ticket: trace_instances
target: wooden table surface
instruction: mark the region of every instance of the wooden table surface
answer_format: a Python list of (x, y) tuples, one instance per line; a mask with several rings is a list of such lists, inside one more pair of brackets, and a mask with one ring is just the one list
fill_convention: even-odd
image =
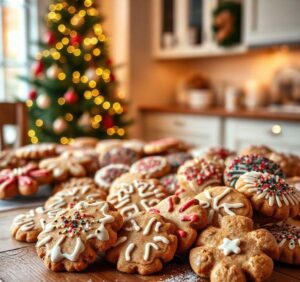
[[(192, 271), (189, 266), (186, 258), (176, 258), (170, 263), (166, 264), (164, 270), (157, 274), (150, 276), (129, 275), (123, 274), (117, 271), (110, 265), (104, 262), (101, 258), (82, 273), (55, 273), (45, 268), (42, 261), (36, 255), (34, 244), (29, 244), (18, 242), (11, 238), (9, 230), (13, 217), (28, 209), (18, 209), (16, 210), (0, 212), (0, 282), (11, 282), (18, 281), (27, 282), (43, 281), (51, 282), (66, 281), (75, 282), (79, 281), (94, 282), (99, 281), (132, 282), (145, 281), (186, 282), (207, 281), (196, 276)], [(274, 271), (268, 282), (293, 282), (300, 281), (300, 266), (289, 266), (276, 263)]]

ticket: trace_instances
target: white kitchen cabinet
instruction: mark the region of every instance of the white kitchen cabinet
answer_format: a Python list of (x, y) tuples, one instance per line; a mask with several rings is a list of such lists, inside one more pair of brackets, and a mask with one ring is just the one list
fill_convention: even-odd
[(247, 45), (253, 46), (260, 45), (283, 44), (287, 43), (300, 42), (300, 19), (299, 15), (300, 7), (300, 1), (298, 0), (245, 0), (245, 40)]
[(239, 151), (250, 145), (260, 145), (264, 144), (278, 151), (300, 154), (300, 127), (299, 122), (270, 121), (227, 118), (226, 117), (224, 130), (225, 134), (225, 146), (231, 149)]
[(217, 117), (211, 117), (191, 115), (160, 113), (144, 113), (142, 122), (143, 128), (143, 135), (146, 140), (152, 140), (160, 138), (174, 136), (172, 137), (177, 137), (191, 144), (203, 147), (216, 146), (220, 146), (222, 142), (222, 135), (221, 137), (222, 129), (221, 118)]

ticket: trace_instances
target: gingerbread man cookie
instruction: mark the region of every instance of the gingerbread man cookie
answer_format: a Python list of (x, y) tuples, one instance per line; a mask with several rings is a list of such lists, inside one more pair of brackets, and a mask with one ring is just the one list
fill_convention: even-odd
[(160, 140), (155, 140), (145, 144), (144, 147), (144, 153), (148, 155), (162, 154), (167, 152), (170, 150), (176, 150), (187, 147), (182, 141), (176, 138), (172, 137), (167, 137), (169, 138), (158, 139)]
[(161, 215), (143, 212), (141, 212), (132, 217), (136, 224), (134, 229), (126, 223), (119, 234), (118, 240), (114, 246), (107, 252), (106, 257), (109, 262), (113, 263), (117, 263), (117, 270), (128, 273), (138, 273), (142, 275), (148, 275), (159, 271), (163, 268), (163, 264), (171, 260), (175, 255), (177, 244), (177, 238), (175, 234), (175, 225), (168, 223), (167, 224)]
[(36, 246), (38, 256), (43, 260), (46, 267), (53, 271), (81, 271), (86, 268), (89, 264), (95, 261), (99, 252), (105, 251), (111, 247), (116, 243), (118, 230), (122, 227), (123, 221), (121, 216), (112, 205), (103, 201), (92, 203), (80, 202), (70, 209), (66, 209), (56, 215), (53, 221), (47, 224), (41, 233), (39, 234)]
[(277, 175), (273, 175), (254, 171), (252, 171), (242, 175), (236, 183), (236, 189), (247, 197), (248, 197), (252, 204), (254, 209), (264, 216), (272, 217), (278, 220), (283, 220), (297, 215), (300, 207), (300, 194), (294, 187), (289, 185), (285, 180)]
[(180, 198), (177, 196), (170, 196), (163, 200), (150, 211), (158, 213), (164, 217), (166, 221), (172, 223), (177, 227), (178, 243), (178, 247), (177, 252), (182, 253), (188, 250), (192, 246), (195, 241), (197, 237), (197, 231), (204, 228), (207, 224), (207, 218), (205, 210), (201, 207), (197, 199), (193, 199), (187, 200)]
[(179, 186), (184, 188), (189, 189), (195, 193), (199, 193), (208, 187), (213, 186), (217, 186), (222, 184), (222, 179), (221, 168), (216, 164), (212, 162), (209, 162), (203, 159), (195, 158), (195, 159), (188, 161), (182, 166), (179, 169), (177, 174), (178, 176), (178, 180)]
[(284, 177), (283, 171), (281, 170), (280, 166), (269, 159), (265, 157), (258, 155), (246, 155), (235, 158), (230, 165), (227, 166), (224, 172), (224, 181), (226, 185), (231, 187), (235, 187), (236, 183), (241, 175), (245, 173), (250, 171), (265, 172), (283, 177)]
[(253, 230), (253, 221), (249, 218), (241, 216), (224, 216), (221, 221), (221, 228), (209, 227), (200, 234), (196, 244), (198, 246), (190, 251), (190, 264), (195, 273), (202, 277), (209, 278), (211, 282), (222, 281), (222, 282), (245, 281), (247, 276), (254, 281), (264, 281), (272, 274), (273, 266), (272, 258), (277, 258), (279, 253), (278, 247), (274, 238), (267, 230), (263, 229)]
[(143, 158), (132, 164), (130, 171), (132, 173), (139, 173), (143, 175), (147, 178), (158, 178), (162, 177), (170, 172), (170, 166), (166, 158), (159, 156), (149, 156), (151, 157), (147, 157)]
[(36, 193), (40, 184), (50, 183), (52, 179), (52, 174), (50, 170), (44, 169), (39, 169), (36, 165), (31, 163), (23, 167), (16, 168), (12, 169), (5, 169), (0, 171), (0, 199), (4, 199), (8, 198), (13, 197), (19, 194), (27, 196)]
[(40, 144), (33, 144), (22, 147), (16, 149), (15, 154), (18, 158), (22, 159), (31, 160), (40, 160), (45, 158), (52, 157), (57, 155), (57, 145), (53, 143), (44, 143)]
[(221, 218), (226, 215), (230, 215), (232, 216), (239, 215), (248, 217), (252, 217), (253, 213), (251, 204), (247, 197), (232, 188), (224, 186), (215, 186), (217, 187), (212, 187), (205, 190), (196, 196), (195, 198), (199, 200), (200, 205), (207, 211), (208, 217), (208, 224), (215, 226), (219, 226)]
[(128, 173), (123, 175), (114, 182), (110, 190), (107, 200), (115, 206), (119, 210), (121, 214), (125, 219), (129, 219), (135, 214), (141, 211), (147, 211), (151, 208), (158, 204), (160, 201), (168, 196), (166, 189), (160, 184), (158, 180), (154, 179), (143, 179), (141, 175)]

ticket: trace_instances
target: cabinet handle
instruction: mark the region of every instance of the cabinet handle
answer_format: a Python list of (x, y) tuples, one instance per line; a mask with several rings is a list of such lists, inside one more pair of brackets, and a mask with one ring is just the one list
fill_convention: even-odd
[(179, 120), (175, 120), (174, 123), (174, 125), (179, 127), (183, 127), (187, 124), (184, 122)]
[(282, 126), (278, 125), (279, 124), (274, 124), (271, 129), (271, 134), (274, 136), (278, 136), (282, 134)]

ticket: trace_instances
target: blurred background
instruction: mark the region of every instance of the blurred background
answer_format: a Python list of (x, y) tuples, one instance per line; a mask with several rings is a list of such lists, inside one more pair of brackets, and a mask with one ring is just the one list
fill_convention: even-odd
[[(233, 1), (199, 0), (96, 0), (98, 12), (103, 16), (103, 29), (107, 37), (109, 53), (116, 68), (114, 73), (118, 82), (117, 89), (118, 97), (129, 104), (126, 111), (129, 117), (136, 122), (126, 129), (127, 136), (149, 139), (164, 137), (169, 135), (181, 137), (188, 141), (201, 146), (214, 145), (224, 145), (233, 149), (239, 149), (253, 143), (266, 143), (280, 150), (300, 153), (300, 48), (300, 0), (255, 0)], [(28, 57), (35, 57), (41, 47), (36, 42), (43, 40), (48, 29), (44, 23), (51, 3), (63, 1), (31, 0), (6, 1), (0, 0), (0, 29), (2, 35), (0, 39), (0, 100), (5, 101), (20, 99), (26, 101), (32, 88), (29, 84), (17, 79), (17, 75), (28, 75), (32, 70), (32, 62)], [(117, 138), (124, 136), (122, 128), (111, 125), (108, 137)], [(6, 137), (13, 139), (13, 131)], [(61, 141), (63, 132), (59, 136)]]

